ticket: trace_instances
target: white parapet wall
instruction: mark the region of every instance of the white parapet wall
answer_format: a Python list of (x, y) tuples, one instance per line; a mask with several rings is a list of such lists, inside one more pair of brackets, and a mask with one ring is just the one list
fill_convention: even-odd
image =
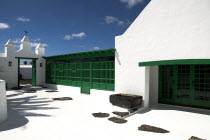
[(4, 80), (0, 80), (0, 123), (1, 123), (7, 119), (7, 103), (6, 94), (5, 81)]
[[(70, 96), (72, 95), (70, 94), (81, 94), (81, 87), (66, 86), (62, 85), (48, 84), (46, 82), (45, 86), (49, 87), (48, 88), (57, 90), (63, 94), (61, 95)], [(101, 90), (91, 89), (91, 93), (90, 94), (97, 97), (103, 98), (107, 101), (108, 101), (109, 95), (116, 93), (113, 91), (109, 91)]]

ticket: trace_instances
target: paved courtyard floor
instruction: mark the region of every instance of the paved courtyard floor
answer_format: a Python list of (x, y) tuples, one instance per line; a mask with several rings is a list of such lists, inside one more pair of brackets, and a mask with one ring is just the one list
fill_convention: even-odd
[[(109, 102), (109, 95), (99, 91), (97, 94), (88, 95), (71, 93), (71, 91), (50, 93), (44, 91), (48, 89), (39, 90), (35, 93), (26, 93), (22, 94), (19, 92), (11, 91), (7, 91), (9, 117), (7, 121), (0, 125), (0, 140), (187, 140), (192, 136), (196, 136), (205, 139), (210, 139), (210, 111), (204, 110), (190, 109), (170, 106), (162, 105), (157, 106), (138, 113), (127, 118), (128, 122), (124, 124), (116, 124), (104, 118), (94, 118), (91, 113), (102, 112), (110, 113), (110, 116), (115, 116), (110, 112), (115, 111), (127, 111), (127, 110), (112, 106)], [(149, 132), (139, 131), (138, 127), (143, 124), (147, 124), (163, 128), (171, 132), (166, 134), (161, 134)], [(53, 101), (52, 98), (57, 97), (62, 97), (67, 96), (74, 98), (70, 101)]]

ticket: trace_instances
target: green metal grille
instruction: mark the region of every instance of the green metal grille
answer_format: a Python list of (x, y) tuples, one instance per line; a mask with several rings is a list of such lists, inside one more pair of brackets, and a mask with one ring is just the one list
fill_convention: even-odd
[(69, 63), (68, 61), (64, 62), (54, 61), (54, 63), (48, 63), (47, 61), (46, 68), (46, 83), (64, 85), (79, 87), (81, 87), (81, 92), (88, 93), (90, 92), (90, 89), (96, 89), (103, 90), (114, 91), (114, 75), (115, 71), (114, 66), (114, 61), (101, 61), (91, 62), (93, 61), (87, 62), (71, 62)]
[(177, 81), (177, 91), (176, 98), (179, 99), (186, 99), (184, 100), (190, 99), (190, 65), (178, 65)]
[(196, 65), (195, 68), (195, 72), (194, 91), (195, 100), (199, 102), (210, 102), (210, 65)]
[(159, 101), (163, 103), (168, 103), (175, 104), (192, 106), (199, 107), (206, 107), (210, 108), (210, 65), (203, 64), (199, 64), (197, 65), (169, 65), (159, 66)]
[(167, 65), (169, 66), (162, 66), (161, 69), (161, 76), (162, 74), (161, 79), (162, 79), (161, 82), (162, 85), (161, 90), (162, 88), (161, 96), (162, 98), (167, 99), (169, 100), (173, 98), (173, 66)]

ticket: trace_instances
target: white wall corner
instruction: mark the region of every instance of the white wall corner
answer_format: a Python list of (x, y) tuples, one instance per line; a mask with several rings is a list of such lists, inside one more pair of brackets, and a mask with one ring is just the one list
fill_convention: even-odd
[(145, 86), (144, 93), (145, 91), (143, 99), (144, 101), (144, 108), (148, 108), (149, 106), (149, 92), (150, 84), (149, 86), (150, 80), (150, 68), (151, 67), (147, 66), (145, 68)]

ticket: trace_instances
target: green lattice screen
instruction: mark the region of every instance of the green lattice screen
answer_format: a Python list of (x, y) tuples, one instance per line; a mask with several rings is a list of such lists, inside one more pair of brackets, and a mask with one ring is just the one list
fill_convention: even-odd
[(109, 61), (81, 62), (67, 62), (69, 61), (63, 62), (55, 61), (52, 63), (47, 63), (46, 66), (46, 82), (52, 84), (66, 85), (80, 87), (83, 85), (82, 82), (90, 82), (90, 88), (93, 89), (106, 90), (113, 91), (114, 89), (114, 70), (115, 72), (114, 65), (114, 61)]
[(206, 107), (210, 108), (210, 65), (202, 64), (198, 64), (200, 65), (171, 65), (159, 66), (159, 101), (163, 103), (168, 103), (184, 105), (199, 107)]

